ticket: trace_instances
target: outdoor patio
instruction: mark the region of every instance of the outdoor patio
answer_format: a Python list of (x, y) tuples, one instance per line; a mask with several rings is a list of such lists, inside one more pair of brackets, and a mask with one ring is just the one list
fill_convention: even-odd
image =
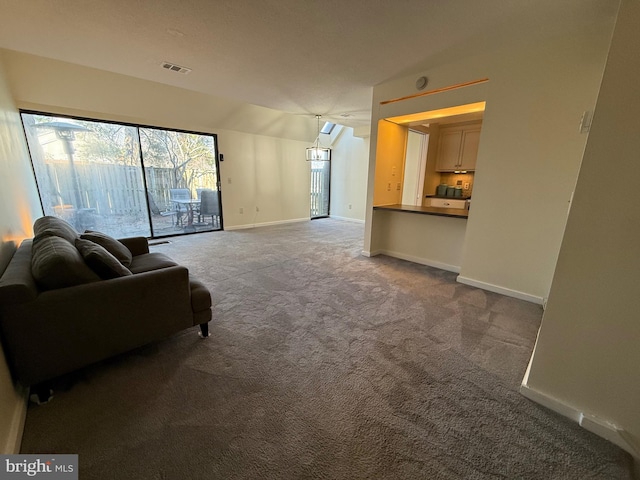
[(176, 215), (151, 215), (153, 233), (151, 231), (147, 217), (140, 215), (115, 214), (103, 215), (92, 213), (79, 216), (70, 212), (65, 215), (56, 215), (70, 222), (78, 231), (95, 230), (107, 233), (116, 238), (122, 238), (135, 236), (154, 237), (161, 237), (179, 235), (186, 233), (220, 230), (219, 226), (213, 224), (210, 217), (208, 222), (204, 221), (198, 221), (197, 214), (195, 216), (192, 229), (188, 226), (186, 214), (182, 214), (182, 220)]

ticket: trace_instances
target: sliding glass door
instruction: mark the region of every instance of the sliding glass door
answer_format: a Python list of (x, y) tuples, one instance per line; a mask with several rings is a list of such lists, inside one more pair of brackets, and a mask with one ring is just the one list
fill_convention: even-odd
[(221, 228), (221, 214), (215, 143), (214, 136), (150, 128), (139, 128), (145, 170), (146, 185), (149, 198), (152, 228), (155, 236), (166, 235), (177, 229), (187, 233), (206, 230), (216, 230)]
[(330, 161), (311, 161), (311, 181), (310, 216), (312, 219), (317, 218), (321, 218), (329, 216), (330, 198), (330, 180), (331, 174)]
[(155, 237), (222, 229), (215, 135), (199, 134), (72, 118), (58, 117), (35, 113), (21, 113), (44, 214), (61, 217), (70, 222), (80, 232), (89, 229), (99, 230), (115, 237), (138, 236)]

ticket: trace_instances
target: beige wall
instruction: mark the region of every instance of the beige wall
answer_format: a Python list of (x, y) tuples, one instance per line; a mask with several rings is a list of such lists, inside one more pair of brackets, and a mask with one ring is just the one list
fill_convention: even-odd
[[(305, 148), (311, 145), (316, 135), (317, 123), (314, 117), (292, 115), (135, 78), (40, 57), (4, 50), (8, 80), (18, 108), (213, 133), (218, 135), (219, 148), (225, 159), (220, 166), (224, 228), (242, 228), (257, 225), (309, 219), (310, 197), (310, 164), (304, 160)], [(332, 194), (337, 200), (331, 203), (348, 208), (342, 216), (364, 219), (365, 200), (364, 187), (359, 180), (365, 178), (368, 149), (360, 138), (340, 145), (333, 153), (334, 163), (352, 178), (332, 184)]]
[(375, 174), (374, 205), (392, 205), (401, 203), (403, 178), (408, 128), (403, 126), (397, 125), (388, 121), (380, 120), (378, 123), (375, 168)]
[[(577, 412), (581, 412), (626, 431), (627, 439), (636, 449), (635, 454), (640, 459), (640, 290), (637, 283), (640, 270), (640, 137), (640, 92), (637, 87), (637, 80), (640, 76), (640, 60), (635, 49), (629, 47), (640, 43), (640, 2), (624, 1), (619, 15), (587, 145), (580, 172), (547, 306), (527, 378), (524, 383), (526, 387)], [(615, 190), (623, 193), (624, 208), (612, 208), (603, 189), (613, 174), (615, 181)]]
[(481, 144), (472, 202), (473, 214), (470, 218), (461, 273), (464, 277), (541, 299), (547, 297), (567, 217), (567, 211), (588, 134), (579, 132), (580, 119), (584, 110), (593, 110), (607, 53), (612, 25), (608, 22), (600, 29), (561, 39), (516, 53), (495, 64), (490, 73), (489, 93), (481, 137)]
[[(376, 241), (371, 254), (383, 254), (458, 273), (461, 260), (465, 229), (467, 220), (463, 218), (457, 218), (427, 215), (393, 211), (375, 210), (374, 217), (378, 230), (376, 234)], [(425, 256), (424, 251), (429, 252), (429, 257)]]
[[(471, 210), (467, 226), (461, 263), (461, 278), (485, 287), (540, 302), (548, 293), (566, 221), (568, 202), (574, 187), (587, 135), (579, 132), (578, 126), (583, 111), (594, 108), (613, 26), (613, 18), (602, 20), (596, 25), (533, 44), (506, 41), (503, 49), (472, 57), (464, 58), (374, 87), (372, 145), (377, 141), (376, 121), (381, 118), (482, 101), (487, 101), (480, 143)], [(422, 74), (430, 79), (429, 90), (489, 77), (485, 84), (383, 105), (379, 102), (416, 93), (414, 82)], [(365, 252), (376, 243), (372, 233), (377, 231), (368, 223), (366, 227)], [(370, 190), (372, 190), (376, 153), (373, 147), (370, 156)], [(373, 206), (373, 192), (369, 191), (368, 207)], [(430, 253), (425, 249), (421, 255), (429, 259)], [(368, 222), (375, 221), (368, 210)]]
[[(1, 54), (0, 56), (0, 173), (0, 230), (1, 242), (0, 251), (4, 251), (7, 243), (12, 242), (19, 244), (21, 240), (32, 235), (31, 227), (34, 219), (41, 215), (40, 207), (31, 173), (26, 144), (19, 116), (6, 83)], [(1, 347), (0, 350), (0, 453), (17, 453), (26, 408), (24, 393), (14, 388)]]

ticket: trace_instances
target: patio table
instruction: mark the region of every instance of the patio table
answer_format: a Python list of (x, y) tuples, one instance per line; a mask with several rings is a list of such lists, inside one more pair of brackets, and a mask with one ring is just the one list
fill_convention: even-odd
[(198, 199), (172, 199), (171, 201), (179, 207), (181, 205), (186, 206), (187, 210), (187, 225), (183, 227), (185, 232), (195, 232), (195, 227), (193, 222), (194, 216), (194, 208), (202, 202)]

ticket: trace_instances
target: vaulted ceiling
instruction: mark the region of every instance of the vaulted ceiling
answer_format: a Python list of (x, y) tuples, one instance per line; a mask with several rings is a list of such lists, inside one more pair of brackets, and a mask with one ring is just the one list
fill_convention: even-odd
[[(596, 0), (323, 0), (55, 0), (0, 0), (0, 47), (38, 55), (175, 86), (300, 115), (322, 114), (324, 119), (354, 127), (369, 124), (372, 86), (396, 77), (419, 72), (449, 55), (472, 55), (488, 48), (495, 48), (505, 41), (530, 41), (582, 26), (604, 16), (614, 16), (619, 2)], [(189, 68), (191, 72), (185, 75), (160, 67), (165, 61)]]

